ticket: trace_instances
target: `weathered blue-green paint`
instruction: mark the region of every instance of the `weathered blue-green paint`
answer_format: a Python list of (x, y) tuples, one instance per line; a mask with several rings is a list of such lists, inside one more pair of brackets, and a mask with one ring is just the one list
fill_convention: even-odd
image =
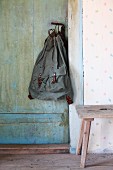
[(0, 143), (64, 143), (68, 143), (68, 121), (68, 117), (68, 107), (66, 101), (62, 100), (57, 102), (53, 101), (41, 101), (36, 99), (31, 101), (27, 98), (28, 94), (28, 88), (34, 64), (39, 53), (43, 47), (44, 41), (48, 33), (48, 29), (52, 28), (51, 21), (58, 21), (67, 24), (67, 8), (68, 0), (4, 0), (0, 0), (0, 61), (1, 65), (0, 70), (0, 131)]
[(64, 114), (14, 114), (0, 114), (0, 144), (30, 144), (30, 143), (34, 144), (38, 144), (59, 143), (68, 143), (68, 127), (66, 123), (65, 125), (65, 120), (62, 119), (62, 117), (65, 117), (65, 119), (68, 119), (68, 117), (66, 113), (62, 113)]
[(65, 23), (66, 18), (66, 14), (67, 0), (43, 0), (45, 1), (39, 0), (9, 0), (2, 0), (0, 3), (0, 61), (1, 65), (0, 70), (1, 75), (0, 80), (0, 88), (1, 92), (0, 99), (0, 112), (21, 113), (31, 112), (38, 113), (58, 113), (63, 112), (64, 108), (67, 108), (67, 104), (64, 100), (57, 102), (35, 100), (31, 101), (27, 98), (28, 94), (28, 88), (33, 68), (36, 59), (43, 46), (45, 39), (48, 35), (48, 31), (51, 27), (51, 21), (59, 21)]

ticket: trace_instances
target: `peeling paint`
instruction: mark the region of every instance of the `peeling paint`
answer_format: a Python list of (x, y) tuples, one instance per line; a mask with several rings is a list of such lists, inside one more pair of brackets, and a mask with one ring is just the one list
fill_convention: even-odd
[(74, 16), (75, 18), (77, 13), (78, 7), (78, 0), (70, 0), (70, 7), (72, 8), (72, 12), (73, 12), (71, 16), (71, 18), (72, 20)]
[(64, 112), (61, 116), (61, 118), (62, 122), (58, 125), (61, 126), (68, 127), (69, 125), (69, 119), (68, 114), (64, 114)]

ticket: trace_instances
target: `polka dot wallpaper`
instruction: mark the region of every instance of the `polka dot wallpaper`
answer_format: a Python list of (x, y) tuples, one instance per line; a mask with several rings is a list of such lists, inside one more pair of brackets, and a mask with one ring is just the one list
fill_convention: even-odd
[[(83, 0), (83, 54), (84, 76), (84, 104), (94, 105), (105, 104), (113, 104), (113, 0)], [(96, 119), (92, 124), (90, 142), (89, 151), (92, 152), (113, 152), (113, 120), (109, 119)]]

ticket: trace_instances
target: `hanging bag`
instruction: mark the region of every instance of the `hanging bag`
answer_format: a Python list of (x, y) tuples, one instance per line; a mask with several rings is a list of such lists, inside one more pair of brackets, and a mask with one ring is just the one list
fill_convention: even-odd
[(31, 81), (29, 87), (29, 97), (30, 99), (35, 98), (43, 100), (56, 100), (60, 99), (66, 96), (70, 103), (70, 100), (72, 96), (72, 91), (71, 84), (67, 68), (66, 63), (67, 57), (66, 50), (64, 46), (64, 42), (63, 42), (61, 37), (60, 34), (57, 34), (57, 36), (53, 30), (52, 29), (52, 33), (49, 32), (49, 35), (45, 42), (43, 50), (40, 53), (36, 61), (33, 71)]

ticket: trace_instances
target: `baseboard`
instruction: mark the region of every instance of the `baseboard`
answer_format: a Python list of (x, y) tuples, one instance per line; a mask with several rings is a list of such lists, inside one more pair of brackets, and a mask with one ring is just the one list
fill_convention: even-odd
[(69, 153), (69, 145), (67, 144), (50, 144), (46, 145), (48, 144), (41, 145), (35, 144), (37, 145), (24, 145), (22, 144), (18, 145), (12, 144), (10, 145), (6, 144), (4, 145), (0, 144), (0, 154), (56, 154), (65, 153)]

